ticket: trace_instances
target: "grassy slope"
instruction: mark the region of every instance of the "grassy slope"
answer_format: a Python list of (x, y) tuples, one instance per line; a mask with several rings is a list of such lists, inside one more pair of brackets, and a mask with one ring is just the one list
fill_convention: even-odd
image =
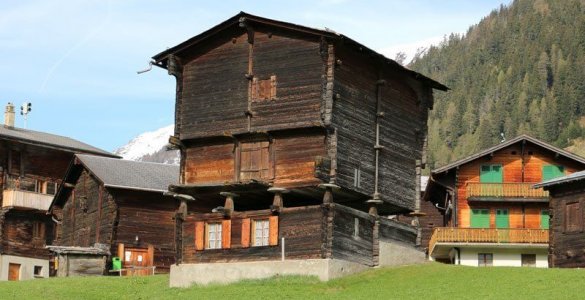
[(250, 281), (224, 286), (195, 287), (188, 289), (168, 289), (168, 276), (160, 275), (149, 277), (122, 277), (55, 278), (22, 282), (0, 282), (0, 298), (5, 299), (183, 299), (191, 298), (204, 299), (291, 299), (354, 299), (358, 298), (371, 299), (436, 299), (503, 298), (526, 299), (542, 298), (569, 299), (584, 298), (582, 288), (585, 283), (585, 271), (576, 269), (485, 268), (475, 268), (428, 263), (423, 265), (395, 268), (383, 268), (325, 283), (320, 282), (314, 278), (298, 277), (285, 277), (254, 281)]

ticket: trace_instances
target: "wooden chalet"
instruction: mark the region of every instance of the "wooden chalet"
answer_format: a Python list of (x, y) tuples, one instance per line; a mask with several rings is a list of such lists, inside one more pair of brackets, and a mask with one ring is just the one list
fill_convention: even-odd
[[(113, 257), (119, 257), (122, 263), (122, 275), (139, 273), (168, 272), (170, 265), (175, 262), (175, 214), (178, 208), (178, 200), (165, 194), (170, 183), (178, 182), (179, 166), (173, 165), (133, 161), (77, 154), (71, 162), (61, 185), (51, 204), (50, 212), (58, 225), (53, 245), (49, 247), (55, 254), (57, 262), (57, 276), (92, 275), (108, 274)], [(109, 263), (103, 263), (102, 257), (106, 258)]]
[[(281, 259), (281, 250), (290, 259), (341, 258), (372, 266), (379, 264), (378, 240), (384, 235), (394, 236), (381, 228), (392, 227), (395, 222), (380, 219), (378, 215), (406, 213), (416, 210), (420, 170), (424, 165), (428, 110), (433, 106), (433, 89), (448, 90), (444, 85), (408, 69), (343, 35), (327, 30), (320, 30), (255, 16), (242, 12), (207, 31), (153, 57), (155, 65), (165, 69), (176, 78), (175, 134), (170, 140), (181, 152), (181, 183), (170, 186), (170, 192), (195, 198), (183, 223), (183, 234), (177, 238), (182, 244), (179, 261), (184, 264), (211, 262), (233, 262)], [(412, 237), (411, 228), (404, 230)]]
[(525, 266), (548, 267), (547, 256), (549, 244), (549, 193), (541, 188), (533, 189), (534, 184), (585, 169), (585, 159), (526, 135), (522, 135), (433, 171), (424, 198), (439, 207), (444, 217), (444, 227), (435, 227), (429, 243), (429, 254), (431, 259), (465, 265), (476, 266)]
[(70, 161), (75, 153), (86, 153), (99, 156), (116, 157), (115, 155), (73, 139), (56, 135), (14, 127), (14, 106), (9, 102), (5, 114), (5, 125), (0, 127), (0, 179), (2, 186), (2, 193), (0, 197), (0, 280), (21, 280), (44, 277), (49, 277), (51, 256), (45, 245), (50, 244), (54, 231), (54, 223), (46, 213)]
[(572, 268), (581, 268), (585, 267), (585, 236), (584, 231), (585, 225), (583, 212), (585, 205), (585, 171), (581, 171), (569, 175), (551, 180), (535, 185), (535, 188), (542, 188), (549, 193), (550, 226), (549, 245), (549, 267)]

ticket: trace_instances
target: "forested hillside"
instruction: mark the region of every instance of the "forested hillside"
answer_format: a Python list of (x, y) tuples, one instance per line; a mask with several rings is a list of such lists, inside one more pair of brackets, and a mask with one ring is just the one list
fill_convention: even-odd
[(504, 138), (512, 138), (520, 134), (525, 133), (560, 147), (585, 155), (585, 0), (516, 0), (508, 6), (501, 7), (470, 28), (464, 36), (453, 34), (445, 38), (441, 45), (429, 48), (423, 55), (417, 55), (409, 67), (449, 86), (452, 90), (446, 93), (436, 92), (435, 105), (429, 119), (429, 162), (432, 169), (498, 143)]

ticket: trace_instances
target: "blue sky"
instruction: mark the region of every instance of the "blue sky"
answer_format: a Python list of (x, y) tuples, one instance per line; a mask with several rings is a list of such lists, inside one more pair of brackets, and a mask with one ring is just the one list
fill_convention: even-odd
[[(142, 132), (153, 130), (171, 124), (174, 117), (174, 78), (158, 67), (140, 76), (135, 72), (146, 68), (150, 57), (195, 35), (242, 11), (266, 17), (318, 28), (329, 28), (348, 36), (392, 58), (397, 50), (412, 54), (418, 47), (439, 41), (444, 36), (453, 32), (464, 33), (469, 26), (478, 22), (492, 10), (510, 1), (494, 0), (355, 1), (345, 0), (277, 1), (143, 1), (83, 1), (47, 0), (41, 1), (1, 0), (0, 8), (0, 103), (14, 102), (18, 109), (23, 102), (30, 101), (33, 109), (29, 116), (27, 128), (73, 137), (106, 150), (114, 150)], [(17, 114), (16, 126), (23, 127), (23, 119)]]

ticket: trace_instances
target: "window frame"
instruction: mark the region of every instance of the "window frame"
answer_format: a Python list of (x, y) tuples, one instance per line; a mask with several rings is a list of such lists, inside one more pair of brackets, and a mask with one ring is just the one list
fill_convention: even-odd
[[(580, 201), (574, 201), (572, 202), (565, 202), (564, 209), (564, 220), (563, 233), (571, 233), (580, 232), (582, 229), (582, 214)], [(571, 215), (575, 219), (576, 223), (572, 224), (569, 223)]]
[[(252, 219), (251, 241), (251, 245), (252, 247), (256, 247), (269, 246), (270, 232), (270, 222), (269, 218), (255, 218), (257, 219)], [(262, 229), (262, 234), (260, 243), (257, 243), (257, 229), (258, 223), (262, 224), (263, 228)]]
[[(536, 267), (536, 262), (537, 262), (536, 258), (536, 254), (521, 254), (521, 266), (524, 267)], [(529, 258), (532, 260), (527, 260), (527, 258)]]
[[(492, 267), (493, 265), (493, 253), (478, 253), (478, 267)], [(488, 258), (489, 256), (489, 260)]]
[[(219, 222), (212, 221), (208, 222), (205, 222), (205, 245), (204, 249), (208, 250), (217, 249), (223, 249), (222, 239), (223, 241), (223, 224), (220, 220)], [(215, 228), (215, 234), (213, 239), (211, 239), (212, 229)]]

